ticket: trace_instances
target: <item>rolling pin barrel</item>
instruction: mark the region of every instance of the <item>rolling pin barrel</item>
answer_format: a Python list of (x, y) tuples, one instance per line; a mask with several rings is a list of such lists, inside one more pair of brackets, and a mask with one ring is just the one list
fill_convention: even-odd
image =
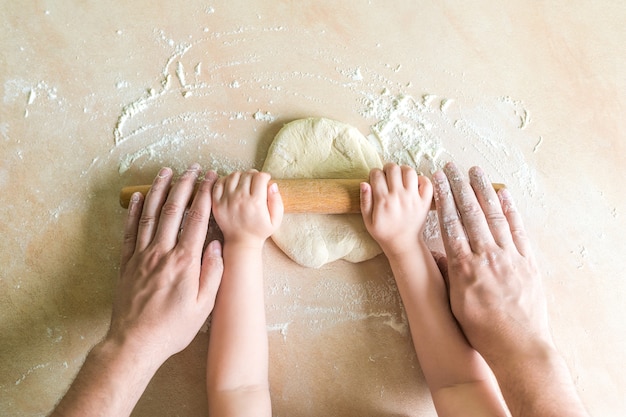
[[(360, 213), (360, 183), (365, 180), (355, 179), (277, 179), (271, 181), (277, 184), (281, 195), (286, 213), (312, 213), (335, 214)], [(123, 188), (120, 194), (120, 203), (122, 207), (128, 208), (131, 196), (136, 192), (146, 195), (151, 185), (141, 185), (139, 186), (131, 186)]]
[[(366, 180), (356, 179), (277, 179), (272, 181), (277, 184), (283, 200), (285, 213), (347, 214), (354, 213), (360, 213), (360, 183)], [(133, 193), (138, 192), (146, 195), (151, 185), (124, 187), (120, 194), (120, 203), (122, 207), (127, 208)], [(495, 183), (493, 187), (497, 191), (505, 187), (504, 185)], [(433, 201), (430, 209), (435, 209)]]

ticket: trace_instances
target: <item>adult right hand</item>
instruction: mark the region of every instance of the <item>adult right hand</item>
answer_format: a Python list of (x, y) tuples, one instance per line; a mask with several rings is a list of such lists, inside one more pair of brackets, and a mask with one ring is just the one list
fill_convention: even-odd
[(469, 182), (465, 180), (456, 166), (451, 163), (433, 176), (434, 193), (447, 260), (443, 262), (442, 273), (447, 273), (451, 308), (470, 344), (482, 355), (493, 371), (513, 417), (539, 416), (548, 417), (573, 416), (588, 417), (587, 412), (579, 397), (566, 364), (553, 343), (549, 329), (546, 303), (541, 280), (521, 218), (514, 205), (509, 192), (505, 189), (496, 194), (483, 171), (475, 166), (469, 172)]
[(517, 357), (517, 353), (530, 354), (554, 347), (549, 329), (546, 304), (541, 277), (536, 267), (533, 254), (521, 220), (508, 190), (503, 189), (497, 195), (484, 172), (478, 166), (469, 170), (469, 183), (454, 164), (450, 163), (433, 176), (436, 203), (443, 241), (447, 257), (441, 269), (446, 272), (452, 310), (472, 346), (481, 353), (492, 366), (504, 359)]

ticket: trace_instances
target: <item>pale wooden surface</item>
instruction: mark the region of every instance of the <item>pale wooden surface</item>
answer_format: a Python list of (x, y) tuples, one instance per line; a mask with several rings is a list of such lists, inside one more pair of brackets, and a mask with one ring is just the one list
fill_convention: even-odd
[[(123, 216), (117, 197), (123, 185), (149, 183), (161, 164), (180, 170), (193, 161), (222, 171), (261, 167), (270, 141), (284, 123), (300, 117), (327, 116), (354, 125), (367, 135), (377, 119), (362, 112), (367, 97), (403, 93), (436, 104), (429, 116), (454, 115), (474, 127), (505, 132), (483, 148), (465, 146), (459, 132), (467, 126), (436, 121), (434, 129), (462, 165), (484, 164), (496, 181), (507, 183), (523, 211), (543, 268), (554, 335), (567, 360), (584, 401), (595, 416), (626, 415), (626, 346), (623, 263), (626, 198), (623, 192), (625, 149), (623, 117), (626, 106), (626, 6), (621, 2), (473, 2), (261, 2), (138, 1), (122, 3), (1, 2), (0, 7), (0, 193), (0, 415), (44, 415), (66, 389), (90, 348), (106, 331), (119, 254)], [(275, 416), (435, 415), (416, 361), (389, 268), (382, 257), (357, 265), (339, 262), (314, 271), (295, 266), (272, 243), (266, 249), (266, 293), (271, 349), (271, 382)], [(204, 372), (207, 334), (202, 331), (187, 350), (165, 363), (135, 410), (135, 416), (205, 415)], [(511, 113), (522, 121), (515, 127), (501, 127)], [(529, 172), (513, 169), (516, 161)]]

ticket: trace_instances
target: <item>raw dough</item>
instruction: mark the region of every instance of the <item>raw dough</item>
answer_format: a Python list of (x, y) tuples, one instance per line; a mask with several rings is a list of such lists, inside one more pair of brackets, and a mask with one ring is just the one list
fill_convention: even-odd
[[(284, 126), (277, 134), (268, 152), (262, 171), (271, 173), (274, 178), (368, 178), (369, 172), (373, 167), (381, 167), (382, 163), (376, 150), (356, 128), (341, 122), (323, 118), (307, 118), (293, 121)], [(272, 237), (275, 243), (292, 259), (299, 264), (308, 267), (318, 268), (337, 259), (344, 259), (351, 262), (360, 262), (371, 258), (381, 253), (380, 247), (370, 236), (364, 226), (361, 215), (288, 214), (284, 216), (281, 227)]]

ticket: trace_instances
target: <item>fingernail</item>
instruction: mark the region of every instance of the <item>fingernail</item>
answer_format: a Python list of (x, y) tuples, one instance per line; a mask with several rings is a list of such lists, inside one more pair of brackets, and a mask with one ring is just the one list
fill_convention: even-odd
[(217, 178), (218, 178), (218, 174), (213, 170), (210, 170), (206, 172), (204, 178), (205, 181), (211, 181)]
[(158, 178), (166, 178), (170, 176), (172, 171), (171, 170), (170, 168), (166, 167), (163, 168), (162, 167), (158, 174)]
[(210, 242), (208, 247), (209, 251), (209, 255), (212, 257), (221, 257), (222, 255), (222, 251), (221, 244), (218, 240), (214, 240)]
[(435, 185), (438, 186), (442, 185), (446, 180), (446, 176), (444, 172), (440, 170), (434, 173), (432, 177)]
[(509, 190), (505, 188), (501, 189), (498, 193), (504, 213), (507, 214), (507, 213), (515, 211), (515, 206), (511, 195)]
[(196, 179), (199, 175), (200, 167), (200, 165), (196, 163), (194, 163), (187, 169), (186, 173), (188, 173), (196, 177)]
[(486, 189), (488, 185), (489, 185), (485, 174), (483, 170), (479, 167), (473, 167), (470, 171), (470, 175), (471, 179), (475, 182), (478, 187), (482, 190)]
[(136, 192), (132, 194), (130, 202), (133, 203), (137, 203), (139, 201), (141, 194), (140, 192)]
[(272, 183), (269, 189), (270, 193), (274, 194), (278, 192), (278, 187), (277, 183)]

